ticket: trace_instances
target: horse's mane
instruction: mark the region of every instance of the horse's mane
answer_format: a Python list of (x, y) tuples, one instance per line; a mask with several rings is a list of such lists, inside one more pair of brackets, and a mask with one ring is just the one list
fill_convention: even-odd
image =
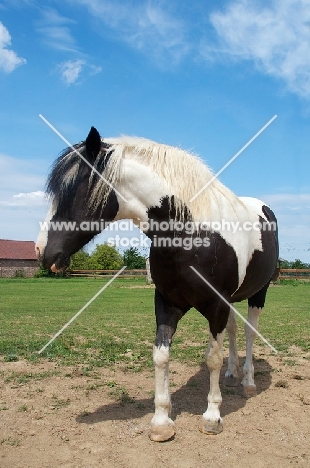
[[(150, 140), (134, 137), (123, 136), (116, 138), (107, 138), (102, 140), (102, 148), (94, 164), (96, 171), (92, 171), (89, 180), (89, 188), (88, 207), (91, 212), (95, 212), (100, 205), (104, 205), (112, 190), (111, 186), (115, 186), (122, 176), (122, 163), (125, 158), (131, 159), (150, 168), (150, 170), (163, 179), (173, 195), (177, 210), (182, 215), (185, 205), (189, 209), (194, 220), (203, 220), (210, 211), (210, 207), (216, 205), (220, 207), (222, 196), (232, 204), (240, 202), (238, 198), (216, 178), (210, 184), (194, 201), (190, 201), (213, 177), (213, 173), (201, 159), (193, 153), (178, 148), (160, 144)], [(47, 192), (58, 201), (69, 196), (73, 186), (78, 183), (80, 165), (84, 163), (77, 152), (85, 156), (85, 143), (82, 142), (74, 146), (77, 151), (70, 148), (64, 151), (56, 161), (49, 178), (47, 188)], [(96, 170), (103, 175), (104, 180), (97, 175)], [(105, 180), (109, 181), (111, 185), (106, 184)]]
[[(212, 182), (194, 201), (189, 201), (215, 176), (209, 167), (194, 153), (179, 148), (157, 143), (147, 139), (135, 137), (122, 136), (117, 138), (104, 138), (104, 142), (111, 146), (112, 153), (104, 172), (104, 177), (114, 185), (121, 176), (121, 166), (124, 158), (128, 158), (148, 167), (153, 172), (165, 181), (174, 197), (177, 211), (182, 215), (184, 211), (184, 204), (189, 209), (194, 220), (204, 220), (212, 205), (217, 205), (219, 209), (222, 197), (232, 204), (240, 203), (238, 197), (234, 194), (216, 178)], [(92, 194), (93, 204), (100, 203), (107, 195), (107, 185), (99, 178)]]
[(55, 207), (64, 202), (69, 202), (73, 186), (78, 183), (79, 170), (82, 160), (79, 154), (85, 155), (85, 142), (81, 142), (71, 147), (65, 149), (54, 162), (47, 180), (46, 189), (47, 196), (49, 196)]

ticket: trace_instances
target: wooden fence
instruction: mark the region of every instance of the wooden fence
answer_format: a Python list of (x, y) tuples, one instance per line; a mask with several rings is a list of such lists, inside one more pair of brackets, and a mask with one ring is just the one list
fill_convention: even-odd
[[(67, 276), (78, 277), (113, 277), (120, 270), (67, 270)], [(147, 269), (126, 269), (118, 276), (121, 278), (129, 278), (146, 277), (147, 273)]]
[[(279, 272), (273, 280), (280, 279), (289, 279), (310, 280), (310, 269), (288, 269), (280, 268)], [(68, 276), (77, 277), (112, 277), (120, 270), (67, 270)], [(147, 269), (126, 269), (118, 276), (124, 278), (128, 278), (147, 277)]]
[(280, 268), (278, 279), (293, 279), (306, 280), (310, 280), (310, 269), (290, 269)]

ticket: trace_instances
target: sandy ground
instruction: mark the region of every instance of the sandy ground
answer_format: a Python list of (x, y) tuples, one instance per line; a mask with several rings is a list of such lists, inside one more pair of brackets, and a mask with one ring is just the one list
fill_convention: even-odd
[(0, 468), (37, 468), (41, 467), (86, 468), (108, 467), (191, 468), (211, 466), (250, 467), (263, 467), (310, 466), (310, 356), (295, 349), (290, 359), (261, 353), (261, 348), (256, 350), (256, 381), (258, 389), (257, 396), (247, 400), (238, 393), (238, 389), (231, 389), (222, 386), (223, 398), (221, 413), (224, 418), (224, 431), (216, 436), (207, 436), (198, 431), (199, 418), (206, 408), (209, 380), (205, 366), (190, 367), (179, 363), (171, 363), (171, 389), (173, 405), (173, 415), (177, 432), (174, 440), (163, 443), (150, 442), (148, 435), (153, 410), (154, 384), (153, 372), (124, 372), (120, 363), (113, 369), (100, 368), (89, 373), (80, 368), (60, 368), (50, 361), (34, 365), (24, 361), (14, 362), (0, 362), (1, 379), (0, 392)]

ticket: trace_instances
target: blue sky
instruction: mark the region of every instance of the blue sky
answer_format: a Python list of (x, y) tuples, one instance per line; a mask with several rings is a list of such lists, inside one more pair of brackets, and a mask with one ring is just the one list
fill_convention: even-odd
[(0, 238), (27, 240), (36, 240), (39, 221), (45, 218), (46, 205), (42, 193), (50, 165), (66, 145), (38, 116), (43, 114), (72, 144), (84, 139), (92, 125), (96, 126), (102, 135), (107, 137), (125, 134), (141, 136), (194, 151), (216, 172), (276, 114), (276, 120), (220, 175), (220, 180), (238, 195), (258, 197), (266, 201), (276, 213), (280, 227), (280, 256), (290, 260), (298, 258), (310, 263), (310, 27), (310, 0), (288, 0), (252, 1), (240, 0), (209, 2), (181, 0), (158, 1), (146, 0), (69, 0), (41, 2), (37, 0), (0, 0)]

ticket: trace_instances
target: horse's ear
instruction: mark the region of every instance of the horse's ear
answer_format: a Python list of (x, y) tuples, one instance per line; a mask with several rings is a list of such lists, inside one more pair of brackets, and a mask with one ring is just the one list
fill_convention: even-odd
[(93, 164), (95, 160), (100, 151), (101, 147), (101, 138), (99, 133), (96, 128), (92, 127), (91, 127), (90, 131), (87, 137), (85, 142), (86, 146), (86, 152), (88, 160)]

